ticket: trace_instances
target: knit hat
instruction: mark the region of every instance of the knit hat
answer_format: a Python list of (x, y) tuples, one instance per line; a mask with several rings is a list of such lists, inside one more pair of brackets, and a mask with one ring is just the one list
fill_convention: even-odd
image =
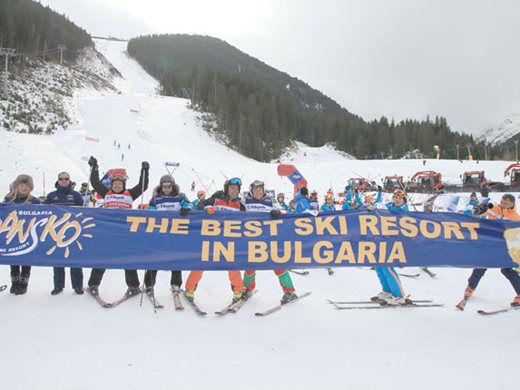
[(34, 184), (33, 179), (30, 175), (24, 174), (20, 174), (11, 185), (13, 190), (16, 190), (17, 186), (21, 184), (28, 184), (29, 187), (32, 192), (34, 189)]

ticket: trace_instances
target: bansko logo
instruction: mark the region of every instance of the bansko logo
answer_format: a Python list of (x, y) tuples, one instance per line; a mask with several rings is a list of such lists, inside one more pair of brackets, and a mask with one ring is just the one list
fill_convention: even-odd
[[(51, 211), (36, 211), (14, 210), (2, 221), (0, 219), (0, 256), (20, 256), (31, 252), (35, 250), (40, 242), (45, 242), (48, 237), (55, 243), (45, 254), (50, 255), (58, 248), (64, 248), (63, 256), (66, 258), (70, 255), (70, 246), (75, 243), (79, 250), (83, 250), (83, 245), (79, 242), (80, 237), (93, 238), (92, 234), (84, 233), (84, 231), (96, 226), (92, 218), (82, 218), (82, 212), (75, 215), (71, 213), (64, 213), (60, 218)], [(5, 241), (1, 239), (5, 236)]]

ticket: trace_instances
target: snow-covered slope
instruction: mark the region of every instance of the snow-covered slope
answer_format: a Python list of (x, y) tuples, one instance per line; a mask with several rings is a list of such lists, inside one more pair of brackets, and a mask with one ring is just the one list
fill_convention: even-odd
[(509, 114), (506, 118), (498, 127), (489, 129), (483, 132), (480, 138), (483, 138), (488, 141), (489, 144), (493, 145), (497, 145), (502, 143), (508, 140), (514, 136), (520, 133), (520, 114)]
[[(311, 296), (271, 316), (259, 319), (252, 314), (276, 303), (282, 294), (273, 272), (258, 272), (259, 293), (234, 316), (200, 318), (189, 309), (175, 313), (169, 290), (169, 272), (159, 272), (156, 290), (157, 299), (167, 307), (155, 313), (146, 299), (140, 307), (138, 297), (112, 310), (101, 309), (90, 297), (74, 295), (67, 280), (67, 291), (52, 297), (52, 268), (34, 268), (26, 295), (16, 297), (6, 292), (0, 293), (0, 312), (4, 337), (0, 366), (2, 388), (11, 389), (294, 389), (436, 389), (442, 388), (513, 389), (516, 383), (519, 317), (516, 312), (487, 318), (477, 316), (475, 309), (506, 306), (515, 294), (498, 270), (490, 270), (464, 313), (452, 308), (461, 297), (471, 270), (435, 269), (439, 276), (434, 280), (424, 274), (414, 279), (403, 278), (404, 289), (415, 298), (432, 298), (447, 305), (443, 308), (351, 311), (336, 311), (325, 299), (365, 299), (380, 290), (375, 273), (367, 268), (338, 269), (333, 277), (324, 270), (312, 270), (307, 277), (292, 275), (298, 292), (313, 291)], [(43, 193), (43, 172), (48, 193), (60, 170), (67, 170), (77, 182), (87, 180), (88, 166), (82, 157), (96, 155), (102, 168), (125, 167), (130, 171), (130, 185), (136, 182), (141, 160), (150, 160), (152, 186), (165, 172), (164, 161), (181, 162), (173, 175), (190, 198), (195, 195), (188, 189), (192, 181), (213, 190), (223, 187), (224, 176), (241, 176), (246, 184), (259, 177), (273, 190), (292, 192), (287, 179), (276, 176), (276, 164), (264, 164), (245, 158), (212, 139), (199, 125), (198, 114), (188, 109), (186, 100), (155, 95), (157, 83), (124, 54), (123, 43), (97, 40), (96, 45), (125, 77), (116, 83), (122, 94), (85, 90), (74, 97), (77, 126), (50, 136), (33, 136), (0, 131), (0, 180), (6, 193), (8, 184), (22, 171), (35, 176), (37, 194)], [(489, 179), (500, 179), (507, 162), (482, 162), (426, 161), (368, 161), (352, 160), (326, 148), (315, 149), (300, 145), (300, 150), (282, 161), (295, 164), (320, 194), (330, 187), (340, 191), (348, 178), (359, 174), (377, 181), (385, 175), (400, 173), (406, 177), (421, 169), (439, 170), (451, 181), (457, 182), (463, 170), (485, 169)], [(232, 298), (226, 272), (207, 272), (201, 282), (195, 299), (210, 313), (223, 307)], [(118, 298), (126, 288), (122, 271), (107, 271), (100, 291), (109, 301)], [(0, 266), (0, 282), (9, 283), (9, 268)], [(401, 273), (416, 273), (418, 269), (402, 269)], [(99, 142), (84, 140), (87, 135)], [(85, 269), (85, 284), (90, 272)]]

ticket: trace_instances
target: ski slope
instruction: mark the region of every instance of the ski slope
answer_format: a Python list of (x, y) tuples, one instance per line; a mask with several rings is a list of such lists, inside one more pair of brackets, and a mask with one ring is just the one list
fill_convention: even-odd
[[(209, 313), (206, 319), (198, 317), (188, 306), (183, 312), (175, 312), (169, 290), (169, 272), (159, 272), (155, 296), (166, 307), (155, 312), (146, 298), (141, 306), (137, 297), (114, 309), (102, 309), (88, 295), (75, 296), (67, 279), (66, 291), (52, 297), (52, 268), (33, 268), (28, 293), (22, 297), (0, 292), (0, 313), (5, 336), (0, 361), (0, 380), (4, 389), (322, 389), (436, 389), (443, 388), (514, 389), (516, 381), (520, 313), (516, 312), (481, 318), (475, 310), (499, 308), (508, 305), (515, 293), (498, 270), (489, 270), (464, 313), (454, 309), (464, 290), (470, 269), (434, 269), (438, 276), (434, 280), (423, 273), (416, 279), (401, 278), (406, 292), (416, 299), (431, 298), (447, 306), (443, 308), (337, 311), (326, 302), (327, 298), (341, 300), (364, 300), (380, 290), (375, 273), (367, 268), (337, 269), (332, 277), (324, 269), (312, 270), (308, 276), (291, 275), (298, 292), (312, 291), (312, 295), (268, 317), (258, 318), (253, 315), (276, 304), (282, 294), (274, 274), (269, 271), (257, 273), (258, 293), (236, 314), (217, 319), (212, 313), (230, 303), (231, 293), (226, 272), (206, 272), (197, 291), (196, 300)], [(125, 54), (125, 43), (97, 40), (95, 45), (125, 77), (115, 82), (121, 94), (82, 90), (75, 97), (77, 123), (72, 129), (49, 136), (14, 134), (0, 130), (0, 179), (5, 188), (21, 172), (35, 176), (37, 194), (51, 191), (58, 172), (66, 169), (78, 184), (88, 177), (87, 156), (96, 155), (102, 169), (127, 167), (130, 187), (136, 182), (142, 159), (151, 163), (151, 187), (166, 173), (163, 162), (180, 162), (173, 176), (191, 199), (190, 184), (213, 191), (222, 187), (225, 177), (239, 176), (246, 184), (258, 178), (264, 180), (270, 189), (292, 193), (289, 181), (276, 175), (276, 164), (262, 164), (240, 155), (216, 141), (200, 128), (199, 114), (187, 108), (187, 100), (156, 95), (158, 83)], [(402, 160), (360, 161), (328, 148), (311, 148), (301, 145), (281, 161), (294, 164), (321, 195), (330, 187), (340, 192), (349, 177), (360, 175), (376, 180), (396, 173), (409, 177), (417, 170), (430, 169), (441, 171), (449, 181), (457, 182), (462, 171), (485, 169), (487, 177), (498, 181), (509, 162), (427, 161)], [(108, 301), (116, 300), (126, 289), (123, 272), (116, 270), (106, 272), (100, 291)], [(0, 266), (0, 283), (9, 284), (9, 268)], [(402, 273), (416, 273), (421, 271), (405, 268)], [(146, 203), (152, 192), (149, 188), (144, 198)], [(85, 269), (85, 285), (90, 271)], [(86, 141), (85, 136), (99, 141)]]

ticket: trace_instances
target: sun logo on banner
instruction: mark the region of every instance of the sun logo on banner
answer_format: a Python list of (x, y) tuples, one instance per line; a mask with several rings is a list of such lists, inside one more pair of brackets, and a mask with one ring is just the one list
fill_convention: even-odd
[[(64, 257), (68, 258), (70, 254), (70, 246), (75, 243), (80, 251), (83, 251), (83, 246), (79, 240), (80, 237), (84, 237), (90, 239), (94, 236), (88, 233), (83, 233), (84, 230), (92, 228), (96, 226), (95, 223), (88, 223), (94, 220), (92, 217), (83, 218), (80, 222), (79, 220), (84, 213), (80, 213), (75, 216), (75, 220), (66, 223), (57, 233), (56, 238), (56, 244), (49, 249), (45, 254), (50, 255), (58, 248), (65, 248)], [(68, 231), (72, 231), (71, 237), (66, 237), (71, 233)]]
[(508, 252), (513, 261), (520, 265), (520, 228), (513, 228), (511, 229), (506, 229), (504, 232), (504, 237), (506, 241)]
[(49, 239), (53, 242), (52, 247), (45, 253), (50, 256), (58, 249), (64, 249), (63, 256), (67, 259), (71, 252), (71, 246), (75, 245), (82, 252), (83, 246), (80, 240), (81, 237), (89, 239), (93, 238), (92, 234), (88, 233), (88, 229), (91, 229), (96, 226), (91, 217), (84, 217), (82, 213), (75, 214), (67, 212), (59, 216), (50, 210), (14, 210), (2, 220), (0, 218), (0, 237), (5, 237), (5, 240), (0, 240), (0, 256), (21, 256), (32, 252), (42, 243)]

